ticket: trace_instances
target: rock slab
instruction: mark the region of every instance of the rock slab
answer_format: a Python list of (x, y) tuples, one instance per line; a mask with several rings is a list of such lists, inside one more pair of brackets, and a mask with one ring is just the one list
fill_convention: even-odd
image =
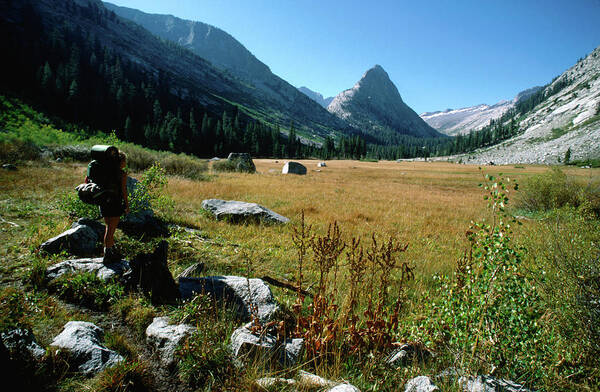
[(185, 338), (190, 336), (194, 332), (195, 328), (189, 325), (184, 324), (170, 325), (168, 317), (156, 317), (146, 330), (146, 342), (155, 349), (159, 355), (161, 363), (167, 367), (171, 367), (176, 363), (175, 354), (176, 350)]
[(226, 304), (234, 309), (239, 317), (243, 320), (250, 320), (251, 316), (254, 312), (260, 321), (264, 323), (271, 321), (279, 310), (279, 306), (274, 297), (269, 287), (263, 280), (254, 278), (250, 279), (237, 276), (208, 276), (210, 277), (192, 278), (179, 278), (179, 289), (181, 298), (185, 300), (190, 299), (199, 294), (205, 294), (209, 295), (218, 302)]
[(282, 174), (289, 174), (306, 175), (307, 172), (307, 168), (303, 165), (297, 162), (291, 161), (285, 163), (282, 169)]
[(50, 281), (66, 274), (91, 272), (89, 273), (95, 273), (98, 278), (105, 281), (123, 275), (129, 268), (129, 264), (125, 259), (118, 262), (106, 265), (102, 264), (102, 258), (83, 258), (81, 259), (66, 260), (50, 266), (46, 269), (46, 278)]
[(48, 240), (40, 245), (40, 250), (48, 254), (57, 254), (64, 251), (77, 256), (87, 256), (92, 255), (99, 250), (104, 231), (104, 225), (91, 219), (83, 218), (73, 224), (70, 229)]
[(92, 323), (80, 321), (71, 321), (66, 323), (61, 333), (55, 337), (51, 345), (60, 349), (68, 350), (70, 354), (69, 357), (70, 364), (79, 372), (85, 375), (91, 376), (107, 368), (115, 365), (124, 360), (124, 358), (115, 352), (106, 348), (102, 343), (104, 333), (102, 329)]
[(234, 223), (277, 223), (288, 223), (289, 219), (275, 212), (255, 203), (250, 203), (238, 201), (228, 201), (217, 199), (207, 199), (202, 202), (202, 208), (213, 214), (217, 220), (225, 220)]

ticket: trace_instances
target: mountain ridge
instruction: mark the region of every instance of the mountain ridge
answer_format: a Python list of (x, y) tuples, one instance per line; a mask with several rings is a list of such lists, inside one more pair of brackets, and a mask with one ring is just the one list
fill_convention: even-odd
[(512, 100), (502, 100), (492, 105), (482, 104), (456, 109), (447, 109), (443, 111), (425, 112), (420, 115), (429, 125), (441, 132), (449, 136), (453, 136), (461, 134), (466, 134), (472, 131), (477, 131), (488, 125), (490, 121), (499, 118), (505, 113), (516, 105), (520, 101), (527, 98), (543, 87), (536, 86), (519, 92)]
[(403, 101), (399, 92), (382, 66), (377, 64), (365, 72), (361, 78), (353, 87), (338, 94), (328, 106), (328, 110), (351, 125), (363, 131), (376, 137), (386, 134), (391, 138), (402, 135), (418, 137), (437, 137), (444, 136), (427, 124)]
[(107, 7), (118, 15), (141, 26), (156, 36), (184, 47), (240, 81), (244, 85), (248, 86), (246, 92), (260, 102), (289, 114), (286, 122), (277, 121), (279, 116), (275, 115), (270, 120), (286, 128), (292, 121), (304, 128), (305, 132), (324, 137), (336, 131), (340, 133), (356, 133), (348, 125), (331, 114), (315, 101), (311, 99), (284, 80), (271, 72), (269, 67), (259, 60), (238, 41), (228, 33), (218, 28), (199, 21), (186, 20), (169, 15), (149, 14), (132, 8), (122, 7), (109, 3), (104, 3)]

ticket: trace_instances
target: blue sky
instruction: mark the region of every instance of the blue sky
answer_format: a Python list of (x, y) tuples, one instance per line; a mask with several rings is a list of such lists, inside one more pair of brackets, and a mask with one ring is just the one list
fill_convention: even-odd
[(201, 21), (223, 29), (237, 39), (276, 74), (296, 86), (306, 86), (327, 96), (332, 96), (354, 85), (367, 69), (378, 63), (387, 71), (403, 98), (417, 113), (476, 105), (482, 103), (492, 104), (504, 99), (511, 99), (520, 91), (535, 85), (544, 85), (600, 45), (600, 0), (508, 0), (402, 1), (384, 0), (371, 2), (348, 0), (228, 0), (110, 0), (115, 4), (134, 8), (151, 13), (171, 14), (182, 18)]

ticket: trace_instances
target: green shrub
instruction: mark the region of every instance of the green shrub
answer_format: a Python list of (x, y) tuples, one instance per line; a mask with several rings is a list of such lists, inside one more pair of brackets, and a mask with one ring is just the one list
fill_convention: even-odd
[(218, 161), (214, 161), (212, 165), (212, 169), (216, 172), (235, 172), (236, 170), (236, 166), (235, 162), (228, 160), (222, 160)]
[(88, 218), (96, 220), (101, 217), (98, 206), (85, 203), (78, 198), (77, 191), (73, 190), (73, 191), (64, 193), (60, 195), (57, 204), (58, 209), (66, 213), (70, 217), (74, 219), (79, 218)]
[(525, 182), (519, 195), (517, 203), (517, 207), (528, 212), (546, 212), (568, 206), (576, 208), (580, 208), (596, 216), (600, 216), (600, 184), (591, 182), (587, 184), (577, 181), (574, 178), (570, 177), (557, 167), (553, 167), (550, 172), (534, 176)]
[(600, 383), (600, 374), (597, 367), (600, 356), (600, 249), (600, 221), (588, 219), (573, 208), (565, 208), (552, 212), (549, 218), (531, 233), (528, 246), (531, 250), (531, 262), (535, 267), (541, 294), (546, 308), (546, 314), (541, 323), (547, 336), (551, 337), (548, 341), (550, 355), (548, 359), (548, 377), (552, 380), (567, 380), (575, 384), (587, 384), (589, 388), (575, 388), (575, 385), (566, 385), (563, 390), (586, 389), (596, 389)]
[(105, 335), (104, 340), (106, 347), (115, 351), (121, 355), (126, 359), (131, 360), (136, 358), (136, 351), (132, 344), (130, 343), (128, 338), (118, 333), (110, 332)]
[(94, 309), (105, 310), (123, 296), (124, 292), (123, 286), (118, 283), (110, 281), (106, 282), (97, 277), (95, 273), (91, 273), (71, 274), (67, 274), (60, 277), (50, 283), (49, 288), (51, 291), (56, 292), (59, 296), (67, 301), (83, 305)]
[(510, 224), (504, 212), (508, 199), (508, 179), (504, 180), (486, 176), (489, 182), (485, 186), (494, 216), (493, 223), (473, 223), (467, 234), (471, 247), (458, 262), (454, 278), (444, 276), (436, 278), (439, 283), (437, 291), (444, 294), (432, 299), (423, 299), (429, 310), (418, 331), (428, 331), (424, 334), (418, 334), (416, 338), (422, 338), (435, 343), (441, 351), (453, 353), (463, 369), (478, 373), (496, 370), (499, 375), (515, 380), (526, 380), (530, 383), (534, 383), (544, 377), (544, 360), (546, 353), (543, 349), (542, 332), (539, 323), (543, 310), (536, 288), (523, 263), (524, 250), (513, 244)]

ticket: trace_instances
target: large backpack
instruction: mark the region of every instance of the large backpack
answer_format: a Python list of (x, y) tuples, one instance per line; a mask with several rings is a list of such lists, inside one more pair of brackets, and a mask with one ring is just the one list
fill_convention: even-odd
[(104, 203), (109, 199), (117, 196), (116, 191), (112, 185), (111, 177), (115, 175), (115, 162), (112, 161), (116, 159), (118, 152), (115, 146), (101, 145), (94, 145), (91, 150), (92, 161), (88, 165), (86, 183), (78, 185), (75, 189), (77, 190), (79, 199), (84, 202), (90, 204), (99, 205)]

